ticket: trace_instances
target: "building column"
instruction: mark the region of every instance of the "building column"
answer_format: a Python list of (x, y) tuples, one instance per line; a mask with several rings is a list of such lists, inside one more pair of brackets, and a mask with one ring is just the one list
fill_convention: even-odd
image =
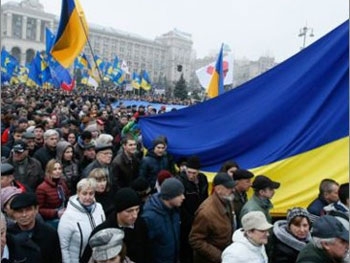
[(6, 32), (7, 30), (6, 35), (7, 37), (11, 37), (12, 35), (12, 14), (10, 13), (5, 14), (7, 15), (7, 25)]
[(41, 36), (41, 21), (42, 20), (38, 19), (36, 21), (36, 41), (40, 42)]
[(22, 39), (24, 39), (25, 41), (26, 37), (27, 21), (27, 18), (28, 17), (24, 16), (22, 18)]

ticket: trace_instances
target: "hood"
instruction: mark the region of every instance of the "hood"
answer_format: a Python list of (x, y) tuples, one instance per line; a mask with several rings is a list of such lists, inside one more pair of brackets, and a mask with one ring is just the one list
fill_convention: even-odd
[(300, 240), (298, 239), (290, 233), (287, 229), (287, 221), (285, 220), (280, 220), (275, 222), (273, 228), (273, 232), (277, 239), (288, 246), (295, 249), (299, 251), (309, 242), (311, 238), (310, 232), (305, 240)]
[(60, 161), (62, 161), (63, 154), (64, 152), (69, 146), (72, 147), (71, 144), (66, 141), (59, 141), (56, 148), (56, 158)]
[(173, 210), (164, 205), (165, 204), (161, 201), (160, 194), (161, 193), (158, 193), (154, 194), (149, 198), (145, 204), (143, 209), (144, 211), (149, 210), (159, 214), (163, 214), (163, 215)]

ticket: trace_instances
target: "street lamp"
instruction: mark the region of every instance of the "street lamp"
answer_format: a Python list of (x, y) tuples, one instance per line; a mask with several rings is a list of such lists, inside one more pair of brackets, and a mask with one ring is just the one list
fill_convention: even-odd
[(309, 37), (314, 37), (313, 30), (313, 28), (305, 26), (302, 28), (301, 28), (298, 36), (301, 37), (303, 37), (303, 46), (300, 48), (301, 50), (305, 48), (306, 42), (306, 38), (309, 32), (310, 32)]

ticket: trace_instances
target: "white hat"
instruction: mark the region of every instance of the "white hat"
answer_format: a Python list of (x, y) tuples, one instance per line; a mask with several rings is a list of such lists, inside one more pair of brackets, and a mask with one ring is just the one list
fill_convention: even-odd
[(265, 215), (260, 211), (252, 211), (250, 212), (249, 212), (242, 217), (242, 226), (245, 231), (250, 230), (256, 229), (259, 230), (267, 230), (273, 227), (271, 226), (274, 226), (267, 222)]

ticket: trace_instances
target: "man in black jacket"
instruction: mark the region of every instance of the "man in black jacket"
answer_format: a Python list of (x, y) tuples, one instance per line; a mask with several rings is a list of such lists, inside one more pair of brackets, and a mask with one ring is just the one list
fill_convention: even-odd
[[(91, 233), (90, 238), (100, 230), (108, 228), (118, 228), (123, 230), (125, 234), (124, 240), (127, 250), (127, 255), (134, 263), (151, 263), (149, 260), (149, 251), (147, 246), (148, 242), (146, 225), (143, 219), (138, 215), (140, 207), (140, 200), (136, 192), (130, 188), (122, 188), (116, 193), (115, 200), (115, 212), (108, 217), (106, 221), (96, 227)], [(81, 258), (79, 263), (86, 263), (90, 260), (92, 252), (90, 245), (87, 245)]]

